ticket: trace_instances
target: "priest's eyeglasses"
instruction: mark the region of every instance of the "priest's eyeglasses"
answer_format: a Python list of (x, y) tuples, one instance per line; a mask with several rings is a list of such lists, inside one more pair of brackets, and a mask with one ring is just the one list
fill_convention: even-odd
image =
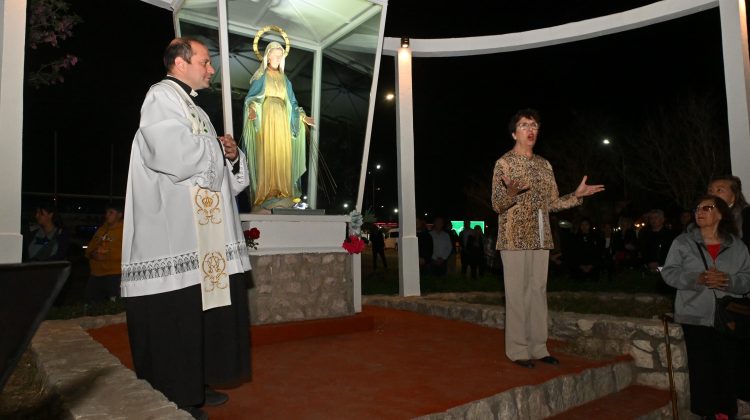
[(534, 131), (538, 131), (540, 127), (538, 123), (522, 123), (517, 125), (518, 128), (524, 131), (528, 131), (532, 130)]
[(695, 213), (701, 212), (710, 212), (717, 207), (714, 205), (704, 205), (702, 206), (697, 206), (694, 210)]

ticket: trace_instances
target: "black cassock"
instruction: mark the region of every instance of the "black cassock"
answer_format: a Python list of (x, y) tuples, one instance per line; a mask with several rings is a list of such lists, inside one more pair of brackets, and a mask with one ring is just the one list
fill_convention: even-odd
[(230, 275), (231, 305), (202, 311), (201, 284), (159, 294), (125, 298), (128, 331), (134, 367), (138, 378), (146, 380), (169, 399), (180, 407), (203, 405), (206, 384), (218, 388), (236, 386), (251, 379), (248, 294), (247, 287), (249, 283), (249, 272)]

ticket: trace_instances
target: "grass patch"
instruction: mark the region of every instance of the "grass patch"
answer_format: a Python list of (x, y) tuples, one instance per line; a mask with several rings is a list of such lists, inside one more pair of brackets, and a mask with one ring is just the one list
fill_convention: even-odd
[[(651, 302), (641, 302), (634, 299), (603, 299), (594, 295), (585, 296), (559, 295), (548, 295), (548, 306), (550, 311), (569, 312), (584, 314), (601, 314), (624, 317), (651, 318), (672, 311), (672, 299), (655, 299)], [(478, 304), (504, 306), (505, 302), (502, 296), (483, 296), (470, 296), (460, 299), (461, 302)]]
[(607, 279), (603, 276), (599, 281), (585, 281), (572, 279), (565, 275), (559, 274), (551, 274), (548, 280), (547, 291), (580, 291), (603, 292), (642, 293), (658, 294), (668, 296), (674, 295), (674, 289), (669, 286), (664, 282), (659, 274), (652, 273), (641, 270), (626, 270), (614, 274), (611, 280)]
[(56, 395), (52, 394), (35, 365), (34, 357), (28, 349), (21, 357), (13, 372), (8, 379), (0, 396), (0, 419), (54, 419), (61, 418), (63, 413), (62, 403)]
[(120, 299), (113, 302), (111, 301), (87, 305), (81, 304), (73, 304), (61, 306), (53, 306), (48, 313), (46, 319), (54, 319), (58, 320), (63, 319), (71, 319), (86, 316), (94, 316), (118, 314), (125, 311), (124, 301)]
[[(639, 270), (626, 270), (615, 274), (609, 280), (604, 276), (598, 281), (587, 281), (572, 279), (564, 274), (550, 273), (547, 286), (548, 291), (575, 291), (637, 293), (659, 294), (666, 296), (674, 296), (674, 290), (663, 282), (660, 275)], [(501, 273), (487, 273), (477, 279), (462, 276), (458, 274), (451, 274), (441, 277), (422, 276), (420, 283), (422, 293), (460, 292), (483, 291), (503, 291), (504, 287)], [(381, 294), (398, 294), (398, 254), (392, 250), (386, 251), (387, 269), (383, 268), (379, 260), (377, 269), (373, 269), (371, 253), (367, 250), (363, 253), (362, 262), (362, 289), (364, 295)]]

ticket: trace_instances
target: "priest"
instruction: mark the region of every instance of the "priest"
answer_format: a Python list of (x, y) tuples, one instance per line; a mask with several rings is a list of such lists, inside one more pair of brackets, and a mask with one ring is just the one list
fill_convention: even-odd
[(208, 418), (201, 405), (218, 405), (227, 401), (227, 395), (213, 388), (237, 385), (250, 379), (249, 322), (246, 276), (250, 269), (247, 249), (240, 225), (235, 197), (248, 186), (248, 172), (245, 157), (229, 134), (218, 137), (206, 113), (193, 102), (197, 90), (207, 88), (214, 71), (206, 46), (196, 39), (176, 38), (167, 47), (163, 58), (168, 75), (150, 88), (142, 106), (140, 124), (132, 145), (127, 187), (123, 238), (121, 294), (125, 301), (130, 343), (136, 374), (196, 418)]

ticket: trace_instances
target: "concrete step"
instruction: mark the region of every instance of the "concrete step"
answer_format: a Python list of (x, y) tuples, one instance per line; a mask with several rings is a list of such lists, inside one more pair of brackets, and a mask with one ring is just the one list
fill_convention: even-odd
[[(635, 366), (630, 358), (622, 358), (598, 367), (586, 369), (580, 372), (558, 376), (543, 383), (518, 387), (441, 412), (418, 417), (417, 420), (502, 419), (541, 419), (560, 414), (571, 409), (614, 394), (631, 387)], [(665, 391), (655, 391), (661, 393)]]
[(660, 390), (649, 387), (637, 385), (632, 385), (620, 391), (589, 402), (549, 418), (556, 420), (584, 420), (599, 419), (618, 420), (641, 419), (641, 420), (671, 418), (671, 404), (669, 391)]

